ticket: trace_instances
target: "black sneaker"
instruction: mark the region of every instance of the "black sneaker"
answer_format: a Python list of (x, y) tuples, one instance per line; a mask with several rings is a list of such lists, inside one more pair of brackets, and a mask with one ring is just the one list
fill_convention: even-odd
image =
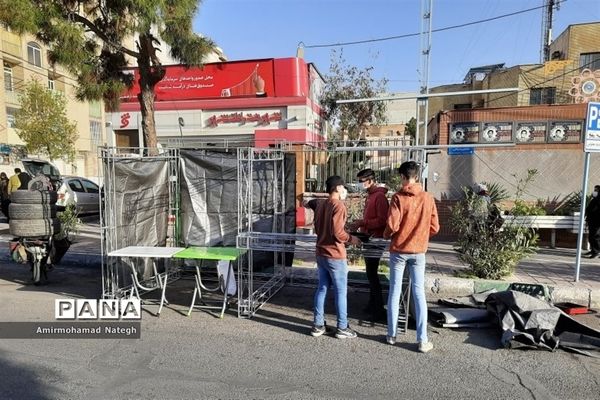
[(355, 338), (357, 337), (357, 333), (349, 327), (348, 327), (344, 329), (339, 329), (339, 328), (336, 330), (335, 337), (339, 339)]
[(326, 332), (326, 327), (323, 325), (319, 326), (315, 325), (314, 324), (310, 332), (310, 334), (314, 337), (318, 337), (322, 335)]

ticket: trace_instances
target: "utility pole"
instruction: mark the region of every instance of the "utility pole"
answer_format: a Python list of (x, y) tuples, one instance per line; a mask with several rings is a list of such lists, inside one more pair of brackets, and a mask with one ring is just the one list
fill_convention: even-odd
[[(431, 41), (432, 19), (432, 6), (433, 0), (421, 0), (421, 20), (420, 43), (420, 94), (429, 95), (429, 83), (430, 61)], [(422, 144), (427, 146), (428, 101), (428, 97), (417, 99), (416, 106), (416, 127), (415, 144), (419, 145), (420, 138), (423, 137)]]
[(559, 10), (560, 5), (560, 1), (552, 0), (544, 0), (543, 14), (542, 19), (542, 30), (541, 41), (540, 60), (540, 64), (550, 60), (550, 45), (552, 41), (553, 13), (554, 9)]

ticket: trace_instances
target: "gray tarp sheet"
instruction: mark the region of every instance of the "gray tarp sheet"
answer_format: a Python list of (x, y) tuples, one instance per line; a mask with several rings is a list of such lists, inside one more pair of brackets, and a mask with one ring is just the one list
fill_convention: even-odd
[[(145, 160), (120, 160), (114, 162), (114, 185), (115, 191), (112, 203), (113, 209), (116, 214), (117, 221), (115, 234), (118, 239), (118, 248), (130, 246), (162, 246), (166, 244), (169, 203), (168, 180), (168, 160), (154, 159)], [(153, 275), (151, 260), (128, 261), (134, 262), (140, 279), (144, 279)], [(129, 267), (121, 266), (127, 269), (120, 274), (124, 279), (119, 286), (123, 287), (131, 283), (129, 277)]]
[(488, 296), (485, 302), (489, 311), (497, 315), (502, 331), (501, 343), (506, 347), (515, 348), (524, 346), (552, 350), (561, 348), (587, 355), (600, 356), (600, 332), (580, 323), (546, 301), (515, 291), (503, 291), (497, 293), (493, 293)]
[[(237, 152), (197, 150), (181, 150), (181, 206), (182, 240), (186, 246), (235, 246), (238, 221), (237, 207), (238, 197), (237, 172)], [(274, 184), (273, 161), (253, 162), (253, 232), (273, 232), (273, 210), (278, 197), (274, 195)], [(289, 153), (284, 159), (285, 199), (285, 233), (295, 233), (295, 157)], [(259, 263), (265, 252), (254, 252), (255, 265)], [(286, 263), (291, 263), (292, 255), (286, 255)]]

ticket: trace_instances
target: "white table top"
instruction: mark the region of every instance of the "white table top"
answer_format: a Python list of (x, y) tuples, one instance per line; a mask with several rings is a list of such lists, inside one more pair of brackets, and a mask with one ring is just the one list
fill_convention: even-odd
[(112, 252), (108, 253), (108, 256), (117, 257), (130, 257), (153, 258), (172, 258), (173, 255), (185, 249), (181, 247), (164, 247), (142, 246), (129, 246), (124, 248), (116, 250)]

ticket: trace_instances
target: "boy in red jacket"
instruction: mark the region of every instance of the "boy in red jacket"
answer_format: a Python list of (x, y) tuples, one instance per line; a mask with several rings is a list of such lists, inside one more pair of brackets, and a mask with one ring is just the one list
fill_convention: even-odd
[[(352, 230), (358, 229), (362, 232), (367, 234), (372, 238), (382, 238), (386, 225), (389, 204), (386, 195), (388, 188), (378, 186), (375, 177), (375, 172), (371, 169), (365, 169), (358, 172), (357, 177), (362, 187), (367, 193), (363, 214), (363, 218), (352, 222), (350, 226)], [(366, 268), (366, 272), (369, 283), (370, 292), (368, 305), (365, 310), (368, 314), (371, 321), (386, 321), (386, 312), (384, 308), (382, 290), (379, 278), (378, 271), (382, 250), (375, 245), (364, 243), (363, 248), (366, 254), (364, 256)]]

